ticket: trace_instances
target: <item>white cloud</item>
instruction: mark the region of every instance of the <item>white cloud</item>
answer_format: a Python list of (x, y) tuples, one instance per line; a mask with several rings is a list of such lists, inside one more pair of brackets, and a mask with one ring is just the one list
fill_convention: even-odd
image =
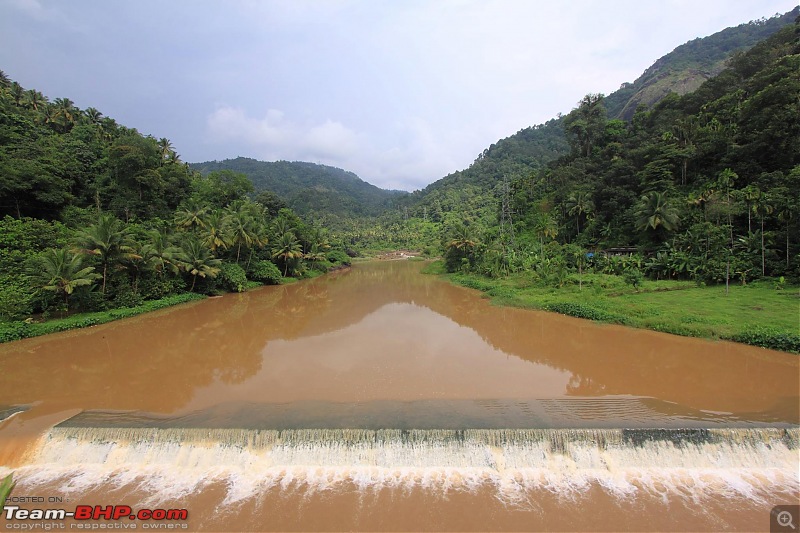
[(341, 167), (354, 172), (363, 179), (380, 187), (395, 189), (420, 189), (430, 182), (430, 176), (442, 176), (452, 170), (457, 163), (451, 156), (452, 148), (449, 144), (457, 134), (441, 135), (426, 121), (419, 117), (413, 117), (399, 122), (389, 128), (397, 142), (389, 146), (380, 146), (373, 135), (357, 132), (343, 124), (329, 119), (318, 124), (290, 119), (280, 110), (269, 110), (263, 118), (250, 117), (243, 108), (224, 105), (219, 107), (207, 117), (207, 141), (212, 144), (228, 145), (233, 144), (246, 149), (255, 157), (265, 160), (304, 160)]
[(656, 59), (686, 41), (753, 19), (792, 9), (797, 0), (666, 0), (658, 4), (633, 0), (576, 0), (568, 3), (527, 0), (411, 0), (404, 2), (375, 2), (371, 0), (294, 0), (287, 2), (244, 0), (225, 2), (187, 0), (98, 2), (91, 0), (0, 0), (0, 31), (14, 47), (0, 47), (0, 66), (24, 86), (38, 88), (50, 97), (67, 96), (83, 106), (93, 106), (128, 126), (171, 139), (188, 162), (244, 155), (266, 160), (289, 159), (319, 162), (351, 170), (377, 186), (414, 189), (468, 166), (483, 149), (514, 132), (570, 111), (586, 92), (609, 92), (634, 79)]
[(357, 133), (339, 122), (328, 119), (321, 123), (303, 122), (287, 118), (282, 110), (269, 109), (263, 118), (250, 117), (241, 107), (222, 105), (207, 117), (207, 140), (212, 143), (228, 144), (233, 143), (252, 148), (261, 158), (318, 161), (341, 166), (358, 152), (362, 142)]

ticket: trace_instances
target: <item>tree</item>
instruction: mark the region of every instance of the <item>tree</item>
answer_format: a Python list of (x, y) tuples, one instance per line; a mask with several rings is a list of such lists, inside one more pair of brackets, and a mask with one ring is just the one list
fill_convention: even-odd
[(454, 227), (445, 245), (445, 263), (448, 271), (453, 272), (465, 265), (472, 265), (475, 261), (475, 252), (479, 242), (477, 238), (473, 233), (474, 229), (464, 223), (460, 223)]
[(227, 233), (230, 237), (231, 244), (237, 246), (236, 262), (239, 263), (240, 254), (242, 245), (249, 247), (260, 244), (258, 229), (256, 219), (252, 216), (246, 202), (236, 206), (232, 205), (226, 211), (225, 221)]
[(105, 294), (106, 284), (108, 273), (108, 268), (122, 259), (129, 258), (133, 255), (132, 242), (129, 230), (120, 220), (110, 214), (101, 214), (97, 223), (82, 231), (79, 231), (76, 237), (76, 243), (82, 253), (98, 257), (102, 266), (102, 287), (101, 292)]
[(606, 111), (603, 103), (605, 95), (599, 94), (588, 94), (578, 103), (578, 107), (568, 114), (564, 121), (564, 130), (572, 136), (573, 142), (581, 155), (589, 158), (594, 143), (601, 138), (605, 130), (606, 120)]
[(292, 232), (286, 232), (279, 236), (273, 249), (272, 257), (282, 262), (284, 266), (284, 271), (283, 276), (286, 277), (288, 273), (289, 265), (298, 259), (303, 257), (302, 247)]
[(20, 106), (23, 100), (25, 93), (25, 89), (17, 82), (15, 81), (11, 83), (10, 89), (11, 95), (16, 105)]
[(201, 203), (194, 199), (189, 199), (179, 207), (175, 214), (174, 220), (177, 227), (181, 229), (190, 230), (197, 230), (206, 226), (205, 219), (209, 216), (210, 210), (208, 206)]
[(171, 154), (174, 154), (174, 148), (170, 140), (166, 138), (162, 138), (158, 140), (158, 145), (161, 156), (161, 163), (162, 165), (169, 160)]
[(751, 216), (754, 211), (756, 203), (760, 200), (762, 193), (758, 186), (751, 184), (740, 191), (741, 197), (747, 204), (748, 220), (748, 233), (752, 233)]
[(83, 267), (83, 257), (79, 255), (73, 255), (67, 247), (59, 249), (47, 249), (41, 255), (38, 262), (39, 270), (34, 274), (41, 288), (64, 296), (64, 302), (68, 309), (70, 296), (77, 288), (90, 285), (100, 276), (94, 272), (94, 266)]
[(89, 107), (84, 111), (84, 115), (89, 123), (97, 127), (100, 127), (102, 123), (103, 115), (100, 111), (93, 107)]
[(31, 89), (26, 92), (28, 105), (30, 105), (33, 110), (38, 112), (40, 107), (41, 106), (47, 103), (47, 99), (41, 92)]
[(247, 194), (253, 192), (253, 184), (245, 174), (234, 172), (230, 170), (213, 171), (206, 176), (198, 179), (194, 182), (194, 196), (202, 202), (213, 207), (224, 208), (235, 200), (244, 199)]
[(568, 210), (568, 214), (576, 218), (577, 230), (579, 236), (581, 231), (580, 223), (582, 216), (586, 216), (586, 217), (594, 211), (594, 205), (589, 194), (583, 191), (580, 191), (573, 194), (567, 199), (566, 206)]
[(180, 268), (192, 276), (192, 284), (189, 292), (193, 292), (198, 277), (205, 278), (207, 277), (214, 278), (220, 271), (219, 267), (221, 260), (214, 258), (209, 249), (204, 246), (197, 237), (190, 235), (184, 239), (175, 255), (175, 258)]
[(70, 130), (75, 123), (76, 114), (80, 111), (74, 107), (74, 102), (67, 98), (56, 98), (53, 103), (56, 109), (55, 116), (61, 128), (62, 133)]
[(765, 243), (765, 233), (764, 229), (765, 221), (765, 217), (772, 214), (775, 208), (772, 196), (764, 195), (759, 195), (752, 207), (752, 210), (760, 219), (761, 232), (760, 230), (761, 242), (762, 276), (766, 276), (765, 259), (766, 252)]
[(177, 273), (177, 267), (175, 257), (178, 250), (172, 243), (171, 237), (167, 233), (156, 230), (151, 230), (148, 234), (150, 242), (145, 244), (141, 249), (142, 260), (161, 277), (166, 269)]
[(255, 196), (255, 201), (263, 206), (266, 210), (269, 216), (273, 218), (277, 216), (280, 210), (287, 207), (286, 203), (277, 195), (271, 191), (265, 190), (260, 192)]
[(327, 261), (327, 256), (322, 248), (319, 243), (313, 243), (310, 249), (307, 253), (303, 255), (303, 259), (308, 262), (314, 267), (319, 266), (323, 264)]
[(661, 231), (672, 232), (677, 229), (680, 221), (678, 213), (669, 200), (666, 194), (661, 192), (653, 191), (641, 197), (641, 198), (635, 209), (636, 223), (637, 229), (641, 231), (650, 231), (657, 232)]
[(206, 216), (203, 228), (200, 232), (202, 243), (214, 253), (216, 254), (218, 251), (227, 249), (230, 243), (230, 236), (227, 230), (227, 226), (226, 219), (219, 210), (217, 210)]

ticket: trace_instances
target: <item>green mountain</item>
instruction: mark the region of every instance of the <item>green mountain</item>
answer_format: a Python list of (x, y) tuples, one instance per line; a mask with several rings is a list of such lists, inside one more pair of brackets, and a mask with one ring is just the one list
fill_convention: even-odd
[(694, 39), (676, 48), (671, 52), (659, 59), (632, 83), (623, 83), (620, 89), (606, 97), (605, 103), (609, 117), (630, 120), (640, 104), (650, 107), (658, 102), (671, 92), (681, 95), (693, 92), (709, 79), (717, 75), (726, 68), (734, 54), (743, 52), (792, 22), (800, 15), (800, 6), (789, 12), (766, 19), (762, 19), (728, 28), (707, 37)]
[[(526, 177), (542, 169), (549, 163), (570, 153), (570, 147), (564, 134), (564, 117), (560, 116), (543, 124), (526, 128), (493, 144), (481, 154), (469, 168), (451, 173), (400, 202), (417, 215), (445, 212), (453, 209), (468, 213), (486, 201), (480, 197), (489, 194), (498, 195), (504, 179), (512, 180)], [(623, 84), (622, 88), (602, 99), (608, 117), (630, 120), (640, 103), (651, 108), (671, 93), (682, 95), (698, 89), (704, 82), (723, 71), (735, 55), (743, 52), (793, 22), (800, 14), (800, 6), (787, 13), (725, 29), (708, 37), (695, 39), (680, 46), (654, 63), (635, 82)]]
[(355, 174), (338, 168), (306, 162), (290, 162), (286, 161), (264, 162), (249, 158), (239, 157), (233, 159), (192, 164), (191, 167), (205, 175), (212, 171), (229, 170), (245, 174), (253, 184), (256, 191), (270, 191), (276, 194), (299, 214), (324, 214), (342, 217), (349, 216), (376, 216), (387, 208), (392, 206), (395, 200), (408, 194), (403, 191), (392, 191), (381, 189), (362, 180)]

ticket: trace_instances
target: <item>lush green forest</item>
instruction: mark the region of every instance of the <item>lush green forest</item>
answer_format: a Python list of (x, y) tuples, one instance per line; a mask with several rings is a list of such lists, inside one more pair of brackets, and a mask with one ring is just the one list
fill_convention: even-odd
[(403, 191), (387, 191), (365, 182), (351, 172), (328, 166), (304, 162), (290, 162), (286, 161), (266, 162), (240, 157), (235, 159), (194, 164), (190, 166), (204, 175), (212, 171), (229, 170), (244, 174), (253, 184), (255, 191), (272, 191), (288, 206), (300, 215), (305, 217), (312, 216), (330, 226), (335, 226), (341, 218), (364, 217), (373, 217), (392, 207), (397, 199), (408, 194)]
[(304, 277), (350, 261), (343, 251), (332, 247), (324, 228), (305, 222), (272, 193), (255, 194), (253, 184), (242, 174), (225, 169), (202, 175), (183, 163), (168, 139), (156, 139), (120, 125), (94, 108), (80, 110), (67, 97), (50, 100), (36, 89), (27, 89), (0, 72), (0, 321), (0, 337), (6, 340), (31, 334), (29, 323), (78, 311), (93, 312), (141, 306), (145, 301), (169, 299), (186, 292), (209, 294), (241, 290), (264, 283), (279, 283), (287, 276)]
[(792, 24), (733, 60), (730, 67), (689, 95), (672, 94), (650, 110), (641, 106), (630, 122), (607, 118), (603, 95), (589, 94), (562, 121), (572, 151), (541, 169), (509, 180), (496, 189), (493, 214), (454, 225), (446, 239), (449, 269), (472, 269), (492, 276), (522, 270), (532, 270), (548, 276), (570, 270), (590, 252), (616, 247), (634, 247), (639, 253), (627, 258), (625, 267), (600, 267), (633, 269), (655, 278), (682, 278), (717, 284), (733, 277), (742, 283), (759, 276), (800, 276), (798, 261), (798, 186), (800, 182), (800, 66), (797, 24)]

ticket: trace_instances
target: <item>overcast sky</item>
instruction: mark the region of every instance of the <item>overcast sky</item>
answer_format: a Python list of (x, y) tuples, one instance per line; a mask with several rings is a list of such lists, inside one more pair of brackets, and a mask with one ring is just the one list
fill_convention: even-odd
[(747, 21), (793, 10), (798, 0), (495, 0), (332, 0), (328, 1), (68, 0), (0, 0), (0, 69), (27, 88), (37, 88), (50, 98), (69, 97), (81, 108), (92, 107), (141, 133), (170, 138), (184, 161), (195, 162), (244, 156), (265, 160), (302, 160), (332, 165), (357, 173), (362, 179), (382, 187), (415, 190), (471, 163), (479, 153), (497, 140), (571, 110), (586, 92), (614, 92), (622, 82), (635, 80), (653, 61), (685, 42)]

